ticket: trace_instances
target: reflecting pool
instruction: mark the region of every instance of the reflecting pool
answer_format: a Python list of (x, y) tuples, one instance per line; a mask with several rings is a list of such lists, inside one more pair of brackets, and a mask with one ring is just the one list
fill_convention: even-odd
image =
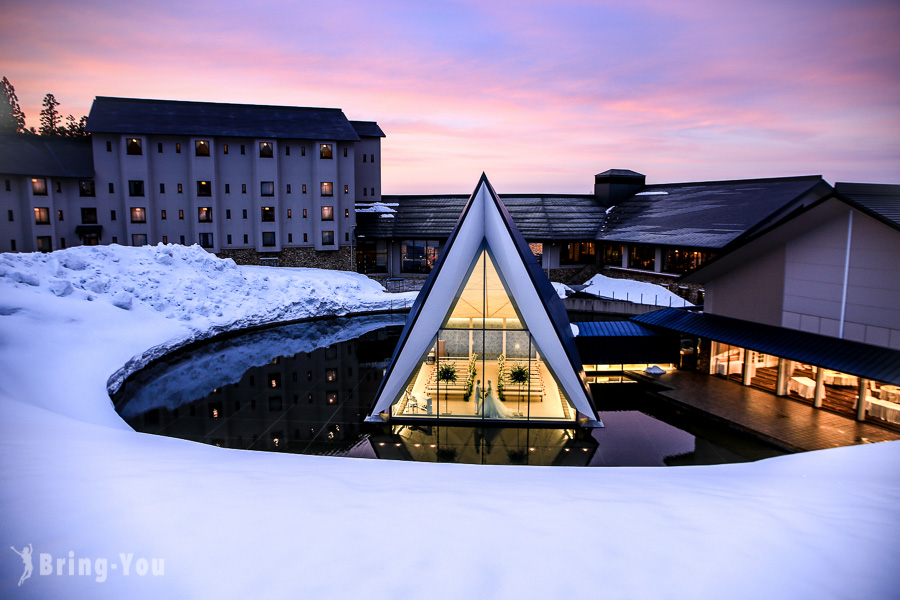
[(174, 353), (131, 377), (113, 398), (118, 413), (137, 431), (232, 448), (308, 454), (421, 461), (490, 464), (584, 466), (653, 466), (741, 462), (783, 454), (779, 449), (733, 431), (678, 413), (637, 383), (594, 385), (593, 390), (605, 428), (590, 430), (568, 428), (390, 424), (364, 423), (405, 322), (403, 314), (374, 316), (311, 321), (249, 332)]

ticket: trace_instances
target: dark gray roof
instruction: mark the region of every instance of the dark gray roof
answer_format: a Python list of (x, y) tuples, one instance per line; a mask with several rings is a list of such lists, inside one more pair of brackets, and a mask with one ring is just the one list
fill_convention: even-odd
[(836, 192), (885, 220), (890, 221), (896, 227), (900, 227), (900, 185), (852, 183), (840, 182), (835, 184)]
[(350, 121), (353, 128), (360, 137), (386, 137), (384, 133), (375, 121)]
[(645, 175), (636, 172), (632, 170), (624, 169), (610, 169), (596, 175), (595, 177), (615, 177), (638, 178), (644, 178)]
[[(501, 199), (518, 229), (526, 240), (592, 240), (605, 216), (605, 209), (590, 195), (500, 195)], [(392, 218), (384, 218), (378, 213), (357, 213), (357, 233), (367, 237), (397, 239), (412, 238), (446, 239), (455, 226), (469, 198), (460, 195), (420, 196), (400, 195), (384, 195), (381, 200), (397, 211)]]
[(827, 186), (819, 175), (787, 178), (649, 185), (638, 193), (611, 209), (597, 235), (597, 240), (707, 248), (722, 248), (741, 236), (747, 234), (809, 200), (819, 199), (808, 196), (817, 186)]
[(0, 137), (0, 173), (31, 176), (92, 178), (94, 176), (92, 146), (89, 138), (71, 138), (25, 134), (3, 133)]
[(146, 134), (191, 136), (196, 135), (349, 141), (358, 141), (359, 137), (350, 122), (340, 109), (275, 106), (102, 97), (95, 97), (87, 123), (87, 131), (94, 133)]
[(688, 312), (680, 309), (667, 308), (631, 318), (636, 322), (670, 331), (676, 331), (741, 347), (768, 354), (822, 367), (889, 384), (900, 385), (900, 351), (801, 331), (746, 321), (712, 314)]

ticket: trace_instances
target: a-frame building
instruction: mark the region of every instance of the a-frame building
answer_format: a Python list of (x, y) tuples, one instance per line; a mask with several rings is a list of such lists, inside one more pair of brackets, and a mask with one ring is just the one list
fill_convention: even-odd
[(484, 173), (413, 306), (377, 396), (369, 420), (402, 419), (473, 422), (486, 421), (533, 423), (576, 423), (587, 426), (600, 426), (564, 306)]

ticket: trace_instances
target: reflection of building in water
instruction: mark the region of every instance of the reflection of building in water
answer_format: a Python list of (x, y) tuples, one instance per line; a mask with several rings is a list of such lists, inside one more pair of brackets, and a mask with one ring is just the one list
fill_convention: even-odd
[(384, 328), (364, 334), (361, 338), (288, 357), (277, 357), (267, 364), (247, 370), (237, 383), (216, 388), (204, 397), (171, 409), (155, 408), (128, 420), (129, 424), (141, 431), (229, 447), (262, 450), (310, 452), (312, 446), (322, 445), (321, 453), (340, 453), (359, 442), (361, 421), (380, 382), (387, 354), (393, 346), (398, 328)]
[(387, 425), (378, 433), (371, 434), (368, 440), (377, 458), (426, 462), (453, 462), (471, 464), (513, 464), (551, 466), (589, 466), (598, 446), (596, 440), (581, 429), (515, 428), (421, 425)]

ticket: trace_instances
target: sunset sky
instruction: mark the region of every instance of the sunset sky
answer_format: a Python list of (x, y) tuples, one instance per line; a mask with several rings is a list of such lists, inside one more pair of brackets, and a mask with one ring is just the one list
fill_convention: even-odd
[(61, 103), (61, 114), (87, 115), (93, 96), (111, 96), (342, 108), (349, 119), (377, 121), (388, 136), (383, 141), (383, 192), (388, 193), (470, 193), (484, 170), (499, 193), (591, 192), (594, 174), (610, 168), (628, 168), (647, 174), (648, 183), (821, 174), (829, 181), (900, 182), (900, 3), (896, 0), (787, 0), (573, 1), (489, 0), (440, 2), (380, 0), (278, 1), (234, 1), (8, 0), (3, 3), (0, 42), (0, 71), (15, 87), (29, 126), (38, 126), (42, 96), (51, 91)]

